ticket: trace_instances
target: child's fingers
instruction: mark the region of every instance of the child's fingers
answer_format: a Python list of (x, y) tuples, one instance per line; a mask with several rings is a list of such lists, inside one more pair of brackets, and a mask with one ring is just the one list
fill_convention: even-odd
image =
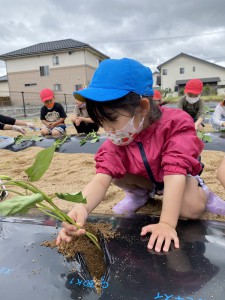
[(65, 228), (62, 228), (64, 229), (60, 229), (62, 230), (60, 231), (56, 241), (56, 245), (58, 245), (63, 241), (69, 242), (71, 241), (71, 237), (70, 236), (69, 237)]
[(179, 238), (177, 237), (178, 236), (174, 237), (173, 241), (174, 239), (174, 244), (175, 248), (179, 248), (180, 246), (179, 242)]
[(67, 230), (67, 234), (70, 236), (78, 236), (85, 235), (86, 231), (85, 229), (79, 229), (75, 231), (73, 230), (71, 231)]
[(78, 228), (76, 226), (69, 224), (65, 222), (62, 223), (63, 228), (65, 228), (67, 232), (72, 231), (77, 231)]
[(144, 226), (141, 231), (141, 236), (143, 236), (147, 234), (148, 232), (152, 232), (151, 229), (151, 225), (146, 225), (148, 226)]

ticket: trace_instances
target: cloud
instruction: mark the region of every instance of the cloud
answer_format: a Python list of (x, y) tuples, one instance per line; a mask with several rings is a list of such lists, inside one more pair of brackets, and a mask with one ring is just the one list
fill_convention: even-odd
[[(113, 58), (130, 57), (137, 59), (155, 70), (156, 66), (182, 52), (204, 59), (225, 65), (225, 25), (224, 21), (225, 9), (225, 4), (224, 0), (207, 1), (203, 0), (190, 0), (185, 2), (178, 0), (144, 0), (140, 1), (134, 0), (90, 0), (79, 1), (75, 0), (35, 0), (31, 1), (25, 0), (12, 0), (1, 4), (0, 19), (0, 54), (6, 53), (39, 43), (44, 42), (70, 38), (88, 43), (95, 48)], [(4, 62), (0, 62), (0, 74), (5, 75)]]

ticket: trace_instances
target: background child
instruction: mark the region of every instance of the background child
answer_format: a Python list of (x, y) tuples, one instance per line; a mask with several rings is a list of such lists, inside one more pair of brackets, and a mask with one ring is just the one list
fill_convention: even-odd
[(223, 99), (223, 101), (217, 105), (213, 114), (211, 118), (210, 117), (210, 122), (212, 126), (215, 130), (220, 130), (225, 129), (225, 99)]
[(52, 90), (48, 89), (44, 89), (40, 92), (40, 96), (41, 100), (44, 104), (44, 105), (41, 109), (40, 119), (45, 126), (41, 129), (41, 133), (43, 136), (46, 135), (51, 135), (55, 137), (57, 137), (65, 133), (66, 126), (65, 124), (65, 120), (67, 116), (62, 105), (59, 103), (55, 102), (54, 98), (54, 94)]
[(75, 103), (74, 114), (71, 118), (71, 120), (78, 133), (83, 133), (87, 134), (93, 131), (97, 132), (99, 129), (99, 125), (94, 123), (92, 119), (88, 115), (85, 102), (82, 102), (75, 98)]
[[(115, 213), (132, 213), (147, 202), (149, 195), (154, 189), (164, 190), (162, 210), (159, 223), (148, 225), (142, 228), (141, 235), (146, 235), (149, 231), (151, 235), (148, 245), (149, 249), (168, 251), (172, 240), (176, 248), (179, 248), (179, 240), (177, 236), (176, 228), (179, 216), (192, 219), (199, 218), (205, 210), (207, 201), (207, 196), (211, 195), (200, 179), (198, 175), (202, 168), (198, 158), (204, 146), (196, 134), (192, 118), (186, 113), (180, 110), (156, 106), (151, 96), (153, 95), (151, 70), (134, 60), (125, 58), (120, 60), (108, 59), (102, 62), (94, 75), (89, 88), (76, 92), (85, 98), (88, 113), (92, 120), (103, 127), (109, 139), (102, 145), (95, 156), (96, 164), (96, 174), (82, 192), (88, 204), (76, 204), (73, 209), (69, 212), (69, 216), (82, 226), (85, 222), (86, 218), (103, 199), (112, 181), (126, 192), (125, 198), (113, 207)], [(57, 241), (58, 245), (62, 240), (69, 242), (72, 235), (80, 235), (85, 233), (85, 229), (80, 229), (68, 224), (64, 224), (64, 228), (60, 231)], [(204, 191), (200, 185), (204, 186)]]
[(162, 95), (160, 91), (158, 90), (154, 90), (153, 99), (155, 102), (155, 104), (160, 106), (165, 105), (169, 103), (169, 101), (165, 101), (162, 99)]
[(160, 105), (162, 102), (162, 96), (160, 92), (161, 91), (155, 90), (154, 89), (153, 100), (154, 100), (156, 105)]
[(26, 131), (23, 127), (20, 126), (26, 126), (34, 130), (35, 130), (35, 126), (32, 122), (28, 122), (21, 120), (17, 120), (14, 118), (2, 115), (0, 115), (0, 130), (11, 130), (19, 132), (25, 135)]
[(204, 125), (203, 127), (202, 121), (203, 122), (205, 118), (205, 110), (204, 101), (200, 98), (203, 88), (203, 84), (201, 80), (197, 79), (192, 79), (187, 82), (184, 90), (185, 96), (179, 99), (177, 105), (177, 107), (187, 112), (193, 119), (195, 123), (195, 129), (198, 130), (203, 130)]

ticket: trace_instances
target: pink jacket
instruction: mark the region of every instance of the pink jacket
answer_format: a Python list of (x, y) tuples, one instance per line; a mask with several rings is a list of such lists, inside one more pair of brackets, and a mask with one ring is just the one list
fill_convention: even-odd
[(192, 118), (185, 112), (179, 109), (161, 107), (162, 114), (161, 118), (139, 133), (133, 142), (126, 146), (118, 146), (113, 144), (110, 140), (106, 140), (95, 155), (96, 165), (96, 173), (102, 173), (107, 174), (114, 178), (121, 178), (127, 173), (139, 175), (149, 179), (137, 142), (142, 142), (146, 155), (154, 177), (157, 182), (162, 182), (164, 175), (177, 174), (181, 174), (185, 175), (190, 174), (194, 176), (198, 174), (202, 168), (201, 164), (197, 159), (204, 147), (203, 142), (197, 137)]

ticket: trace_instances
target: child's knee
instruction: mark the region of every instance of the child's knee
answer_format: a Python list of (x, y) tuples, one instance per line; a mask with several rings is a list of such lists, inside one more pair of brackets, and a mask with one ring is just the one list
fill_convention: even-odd
[(47, 135), (49, 134), (49, 130), (45, 128), (42, 128), (41, 131), (41, 135), (44, 135), (42, 136)]
[(60, 137), (61, 135), (61, 133), (57, 130), (53, 130), (52, 132), (52, 136), (55, 137)]
[(192, 191), (186, 192), (183, 199), (181, 207), (181, 211), (180, 215), (183, 217), (190, 219), (197, 219), (202, 216), (203, 213), (205, 212), (207, 199), (207, 195), (205, 191), (204, 191), (202, 187), (197, 186), (193, 183)]

